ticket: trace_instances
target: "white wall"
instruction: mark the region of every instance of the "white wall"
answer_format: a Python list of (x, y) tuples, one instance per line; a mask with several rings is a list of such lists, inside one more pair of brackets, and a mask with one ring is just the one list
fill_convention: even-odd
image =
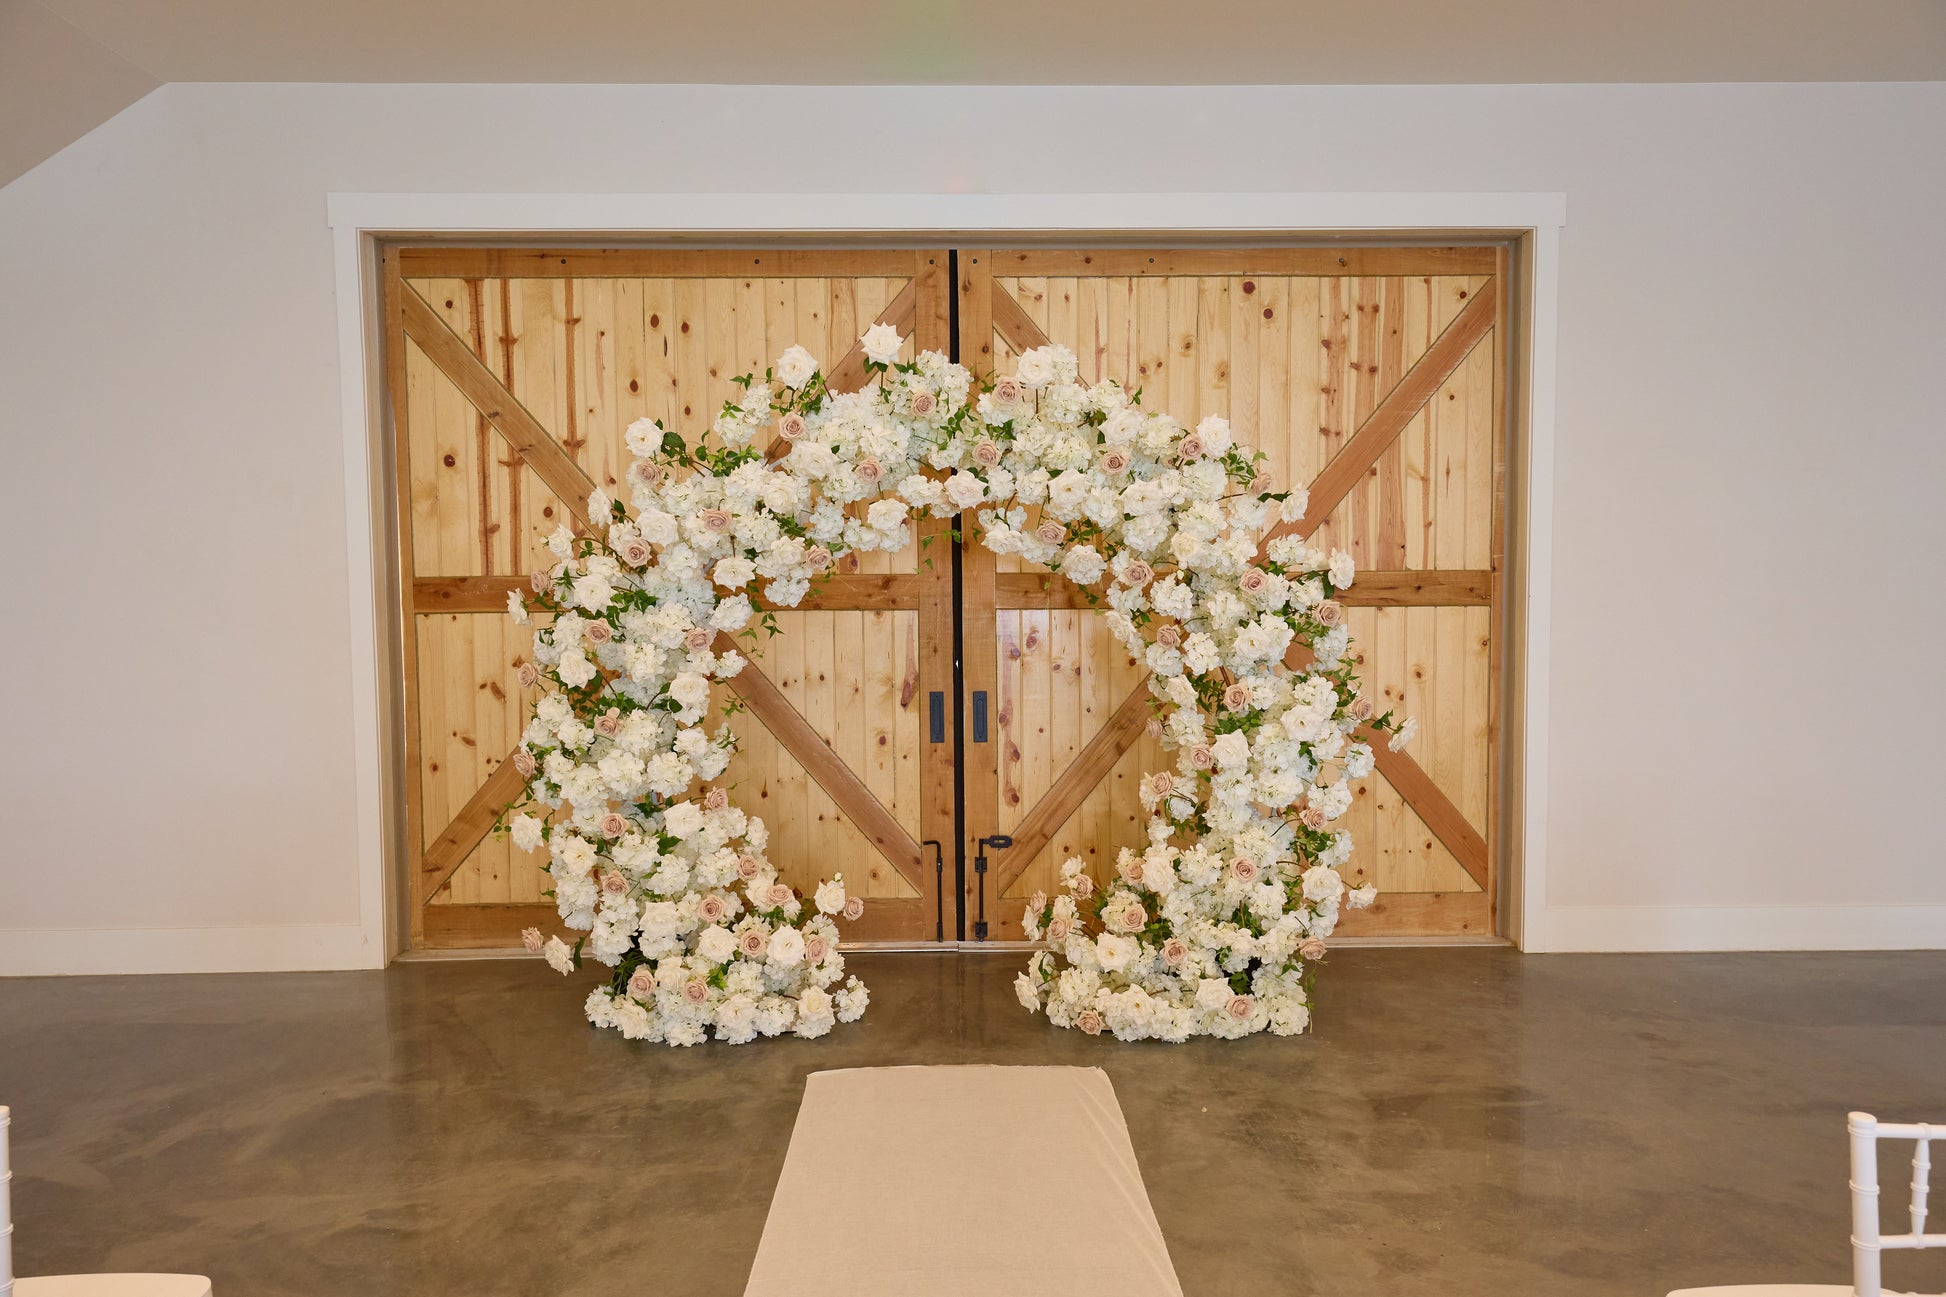
[(1946, 475), (1946, 433), (1931, 388), (1946, 347), (1946, 257), (1940, 253), (1946, 85), (975, 90), (168, 85), (0, 192), (0, 503), (18, 547), (0, 571), (5, 744), (0, 756), (0, 972), (347, 965), (376, 958), (359, 940), (336, 338), (328, 192), (1564, 190), (1554, 583), (1550, 864), (1543, 941), (1568, 947), (1946, 946), (1946, 879), (1933, 826), (1946, 698), (1936, 668), (1946, 602), (1932, 568), (1946, 529), (1931, 498)]

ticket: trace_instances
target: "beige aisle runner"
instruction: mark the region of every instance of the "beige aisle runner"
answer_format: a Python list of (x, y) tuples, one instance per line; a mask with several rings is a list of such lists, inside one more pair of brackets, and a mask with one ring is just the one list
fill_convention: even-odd
[(810, 1075), (745, 1297), (1123, 1297), (1182, 1297), (1179, 1285), (1143, 1184), (1112, 1085), (1101, 1069), (1064, 1067), (918, 1066), (827, 1071)]

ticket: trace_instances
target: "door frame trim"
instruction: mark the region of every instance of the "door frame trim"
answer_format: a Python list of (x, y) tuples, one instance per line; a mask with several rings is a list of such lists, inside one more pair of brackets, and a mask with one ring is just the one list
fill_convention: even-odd
[(901, 245), (961, 240), (1074, 242), (1082, 239), (1262, 243), (1271, 240), (1441, 240), (1492, 237), (1518, 240), (1519, 277), (1510, 407), (1509, 562), (1509, 722), (1506, 733), (1506, 932), (1524, 951), (1554, 950), (1546, 909), (1552, 530), (1560, 236), (1567, 219), (1564, 192), (1015, 194), (498, 194), (328, 193), (327, 220), (332, 236), (339, 353), (360, 941), (352, 967), (382, 967), (405, 947), (404, 832), (401, 817), (389, 812), (404, 777), (397, 758), (396, 681), (388, 647), (395, 638), (388, 419), (382, 386), (381, 239), (614, 240), (720, 245), (739, 242)]

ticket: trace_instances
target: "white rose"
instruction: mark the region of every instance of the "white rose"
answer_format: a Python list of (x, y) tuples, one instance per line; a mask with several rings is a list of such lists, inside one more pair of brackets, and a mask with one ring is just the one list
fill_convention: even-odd
[(804, 941), (800, 931), (790, 927), (782, 927), (772, 934), (768, 948), (768, 960), (781, 967), (794, 967), (802, 962), (805, 952)]
[(1061, 558), (1061, 572), (1075, 582), (1082, 585), (1090, 585), (1100, 578), (1107, 564), (1098, 551), (1086, 544), (1076, 544), (1068, 549)]
[(1112, 972), (1121, 970), (1135, 957), (1139, 948), (1134, 938), (1106, 932), (1096, 941), (1096, 956), (1103, 969)]
[(874, 323), (859, 340), (868, 359), (874, 363), (889, 366), (897, 360), (903, 341), (897, 329), (890, 324)]
[(959, 509), (968, 509), (981, 502), (985, 497), (985, 483), (970, 473), (959, 471), (945, 482), (945, 493), (948, 500)]
[(817, 909), (824, 914), (833, 915), (840, 913), (845, 906), (846, 894), (841, 880), (833, 879), (821, 883), (816, 890), (814, 899)]
[(535, 817), (524, 813), (515, 816), (510, 826), (512, 843), (519, 851), (530, 852), (537, 850), (542, 842), (542, 821)]
[(1231, 731), (1218, 737), (1212, 746), (1214, 756), (1219, 766), (1225, 769), (1239, 768), (1247, 766), (1250, 754), (1249, 741), (1241, 731)]
[(741, 589), (749, 585), (755, 575), (755, 567), (748, 559), (732, 556), (719, 560), (713, 570), (713, 579), (717, 585), (732, 589)]
[(644, 540), (653, 545), (666, 547), (675, 543), (679, 536), (679, 529), (676, 517), (662, 510), (650, 509), (642, 512), (637, 519), (637, 528)]
[(708, 705), (710, 690), (709, 679), (695, 672), (684, 672), (677, 675), (670, 683), (669, 692), (686, 713), (698, 714)]
[(736, 951), (737, 943), (733, 934), (719, 925), (713, 924), (703, 930), (697, 942), (696, 951), (702, 958), (717, 964), (727, 962)]
[(803, 346), (793, 345), (777, 360), (774, 370), (776, 378), (788, 388), (799, 389), (806, 385), (817, 371), (818, 366), (814, 357)]
[(660, 451), (665, 431), (658, 422), (649, 418), (641, 418), (632, 422), (625, 431), (625, 439), (630, 452), (638, 458), (649, 458)]
[(1039, 1011), (1040, 1005), (1036, 985), (1026, 973), (1016, 975), (1014, 986), (1019, 1003), (1031, 1013)]
[(557, 936), (549, 938), (543, 949), (543, 955), (549, 965), (558, 972), (564, 975), (570, 973), (573, 968), (573, 954), (571, 949)]
[(529, 623), (530, 618), (522, 597), (518, 591), (508, 591), (508, 612), (511, 618), (518, 624), (524, 625)]
[(1302, 875), (1302, 893), (1306, 899), (1314, 902), (1336, 900), (1345, 890), (1342, 879), (1336, 870), (1320, 863), (1306, 869)]
[(1333, 550), (1330, 556), (1328, 574), (1332, 585), (1338, 589), (1344, 589), (1352, 584), (1355, 576), (1355, 564), (1351, 554), (1341, 550)]
[(1033, 348), (1021, 355), (1016, 366), (1016, 375), (1023, 385), (1031, 389), (1041, 389), (1055, 378), (1054, 361), (1047, 348)]

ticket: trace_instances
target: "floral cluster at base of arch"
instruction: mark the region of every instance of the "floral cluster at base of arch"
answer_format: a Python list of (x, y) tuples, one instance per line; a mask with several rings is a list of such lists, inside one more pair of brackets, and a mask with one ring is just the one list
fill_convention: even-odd
[[(610, 970), (584, 1004), (590, 1021), (631, 1038), (681, 1045), (791, 1034), (816, 1038), (864, 1013), (870, 996), (839, 953), (840, 922), (861, 918), (865, 903), (836, 876), (801, 896), (768, 859), (769, 827), (734, 804), (722, 781), (737, 746), (730, 704), (713, 713), (714, 688), (748, 668), (737, 641), (777, 633), (771, 610), (796, 606), (845, 553), (904, 550), (914, 514), (973, 517), (981, 544), (1057, 571), (1085, 592), (1111, 632), (1147, 669), (1155, 735), (1174, 756), (1174, 768), (1144, 774), (1147, 846), (1122, 850), (1112, 881), (1098, 886), (1077, 858), (1065, 863), (1058, 895), (1033, 897), (1024, 919), (1028, 938), (1046, 943), (1015, 983), (1023, 1004), (1058, 1025), (1128, 1039), (1299, 1033), (1309, 1025), (1313, 978), (1343, 908), (1370, 904), (1374, 891), (1342, 881), (1354, 844), (1338, 822), (1374, 761), (1370, 735), (1402, 747), (1415, 725), (1375, 711), (1354, 676), (1341, 593), (1355, 578), (1350, 556), (1265, 530), (1305, 512), (1302, 491), (1270, 491), (1261, 453), (1240, 444), (1220, 416), (1187, 427), (1110, 380), (1083, 384), (1072, 352), (1054, 345), (1023, 352), (1013, 372), (984, 382), (936, 351), (904, 358), (904, 338), (882, 323), (863, 335), (867, 386), (834, 393), (811, 354), (793, 346), (762, 376), (746, 375), (698, 445), (646, 418), (630, 425), (627, 503), (597, 490), (588, 502), (589, 536), (558, 528), (547, 541), (554, 561), (508, 599), (510, 615), (536, 629), (517, 683), (541, 691), (512, 759), (526, 783), (502, 823), (522, 851), (545, 851), (552, 898), (574, 944), (527, 931), (527, 946), (565, 974), (591, 961)], [(761, 430), (781, 452), (758, 449)]]

